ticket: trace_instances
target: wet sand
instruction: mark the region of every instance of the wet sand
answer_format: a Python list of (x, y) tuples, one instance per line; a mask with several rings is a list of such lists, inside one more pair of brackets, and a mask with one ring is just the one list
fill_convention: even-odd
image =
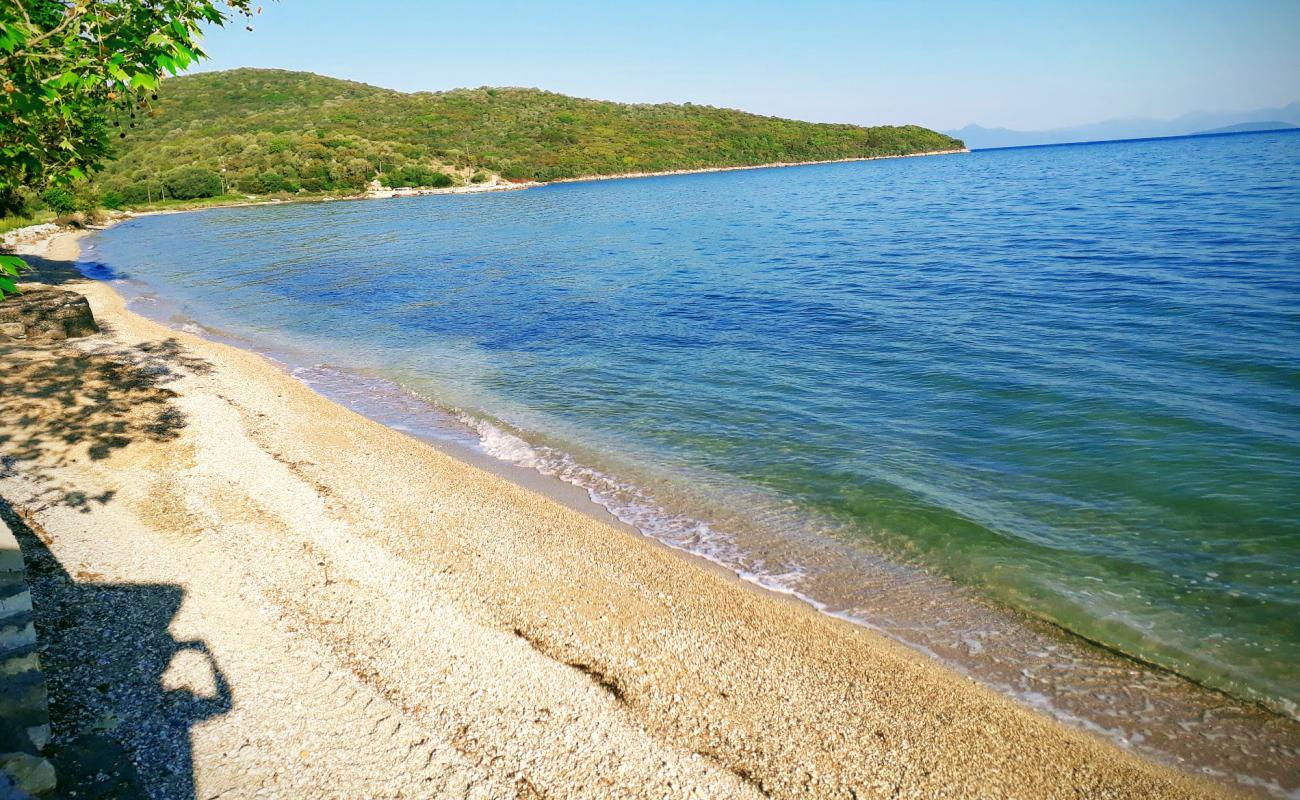
[(62, 235), (46, 249), (44, 270), (87, 296), (105, 333), (61, 344), (0, 346), (5, 365), (0, 392), (0, 493), (26, 525), (25, 545), (44, 567), (33, 589), (48, 646), (56, 735), (65, 741), (94, 728), (119, 743), (154, 796), (399, 797), (1199, 797), (1228, 791), (1171, 771), (1015, 703), (877, 634), (756, 591), (657, 545), (463, 462), (326, 400), (254, 354), (172, 330), (133, 314), (107, 284), (71, 278), (76, 238)]

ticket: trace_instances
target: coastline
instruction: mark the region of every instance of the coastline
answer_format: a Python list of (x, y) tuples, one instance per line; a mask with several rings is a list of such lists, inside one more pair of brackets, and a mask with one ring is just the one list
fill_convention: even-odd
[(799, 162), (776, 162), (753, 165), (696, 168), (679, 170), (593, 175), (547, 181), (498, 182), (441, 188), (398, 190), (390, 189), (347, 195), (298, 198), (252, 198), (243, 200), (199, 205), (181, 208), (148, 209), (137, 211), (110, 212), (139, 216), (187, 213), (209, 209), (307, 203), (321, 203), (366, 200), (376, 200), (423, 196), (478, 194), (531, 189), (553, 184), (574, 183), (738, 171), (780, 168), (958, 154), (970, 154), (969, 148), (929, 151), (906, 154)]
[(696, 174), (821, 165), (826, 164), (851, 163), (893, 159), (961, 154), (970, 154), (969, 148), (962, 148), (902, 154), (795, 162), (772, 162), (763, 164), (720, 167), (709, 167), (649, 172), (636, 172), (557, 179), (543, 183), (528, 184), (532, 186), (540, 186), (550, 184), (575, 183)]
[(591, 175), (545, 181), (527, 181), (483, 184), (431, 189), (412, 189), (403, 191), (391, 189), (371, 191), (360, 194), (321, 198), (253, 201), (205, 206), (191, 209), (133, 212), (141, 215), (159, 213), (180, 213), (208, 208), (221, 208), (296, 202), (332, 202), (354, 200), (390, 199), (402, 197), (467, 194), (522, 190), (560, 184), (712, 173), (875, 161), (880, 160), (960, 154), (970, 154), (970, 148), (963, 148), (903, 154), (794, 162), (772, 162), (763, 164), (696, 168), (647, 172), (633, 172), (602, 175)]
[[(113, 560), (114, 538), (136, 536), (175, 556), (166, 580), (185, 579), (196, 598), (221, 593), (203, 571), (186, 572), (187, 559), (229, 573), (261, 603), (246, 623), (275, 639), (287, 627), (343, 664), (358, 664), (407, 726), (447, 740), (445, 717), (484, 731), (476, 743), (560, 795), (594, 794), (603, 764), (629, 767), (618, 782), (651, 794), (688, 796), (691, 785), (711, 796), (845, 796), (907, 791), (975, 796), (1191, 796), (1221, 792), (1041, 716), (873, 632), (753, 590), (645, 538), (608, 526), (337, 406), (251, 353), (169, 329), (130, 312), (107, 284), (83, 280), (72, 287), (85, 294), (110, 333), (60, 347), (97, 359), (121, 360), (165, 353), (169, 379), (161, 403), (174, 406), (186, 422), (168, 440), (138, 438), (97, 459), (77, 443), (42, 452), (0, 481), (5, 498), (31, 510), (59, 561), (122, 580), (139, 580), (141, 564)], [(195, 729), (195, 779), (209, 789), (233, 779), (233, 766), (213, 746), (238, 731), (238, 710)], [(471, 686), (522, 704), (533, 691), (551, 695), (545, 721), (522, 720), (464, 690)], [(108, 499), (74, 507), (49, 499), (61, 486)], [(75, 234), (51, 243), (46, 258), (66, 262), (75, 259)], [(466, 642), (441, 640), (417, 608), (466, 635)], [(575, 732), (606, 737), (589, 753), (561, 747)], [(498, 659), (540, 681), (500, 680)], [(665, 791), (663, 767), (646, 770), (656, 758), (680, 771)], [(427, 641), (443, 641), (448, 652), (429, 653)], [(205, 639), (234, 635), (214, 628)], [(225, 653), (240, 662), (240, 644)], [(462, 683), (447, 691), (453, 673)]]
[(644, 172), (632, 172), (562, 178), (546, 181), (523, 181), (518, 183), (494, 184), (473, 185), (438, 189), (415, 189), (402, 192), (396, 190), (372, 191), (360, 196), (341, 197), (336, 199), (387, 199), (393, 197), (405, 197), (447, 194), (460, 194), (529, 189), (554, 184), (578, 183), (698, 174), (863, 162), (893, 159), (963, 154), (969, 154), (972, 150), (964, 147), (959, 149), (951, 149), (903, 154), (792, 162), (770, 162), (761, 164), (694, 168)]

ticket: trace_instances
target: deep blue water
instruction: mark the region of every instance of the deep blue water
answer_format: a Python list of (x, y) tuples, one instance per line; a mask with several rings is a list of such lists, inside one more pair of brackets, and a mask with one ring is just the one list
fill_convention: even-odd
[(90, 257), (146, 285), (207, 326), (297, 351), (314, 365), (394, 381), (478, 427), (488, 451), (560, 473), (608, 496), (642, 527), (744, 567), (770, 585), (851, 594), (856, 572), (833, 554), (854, 551), (914, 567), (1124, 652), (1294, 716), (1300, 687), (1300, 133), (1269, 134), (982, 152), (967, 155), (563, 185), (510, 193), (221, 210), (135, 219), (96, 237)]

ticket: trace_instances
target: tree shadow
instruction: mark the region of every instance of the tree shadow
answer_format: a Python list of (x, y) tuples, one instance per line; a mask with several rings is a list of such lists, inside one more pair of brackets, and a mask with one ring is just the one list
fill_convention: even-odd
[(209, 362), (189, 354), (175, 339), (125, 346), (100, 336), (74, 342), (0, 345), (0, 450), (0, 478), (21, 470), (24, 475), (43, 484), (43, 502), (67, 504), (88, 511), (93, 502), (106, 503), (112, 494), (91, 497), (73, 487), (61, 486), (50, 473), (79, 459), (102, 460), (135, 441), (167, 442), (177, 439), (186, 424), (185, 415), (175, 403), (176, 393), (168, 385), (188, 374), (204, 374), (212, 369)]
[(11, 527), (23, 551), (49, 697), (53, 739), (45, 754), (56, 767), (59, 785), (55, 796), (91, 799), (158, 797), (184, 799), (195, 798), (190, 730), (194, 725), (229, 712), (233, 705), (230, 685), (203, 641), (175, 639), (168, 628), (182, 604), (184, 588), (168, 584), (116, 584), (99, 582), (100, 576), (83, 570), (71, 575), (48, 548), (49, 536), (1, 498), (0, 515)]
[[(39, 256), (25, 254), (20, 256), (31, 269), (22, 273), (21, 283), (39, 283), (48, 286), (57, 286), (85, 281), (89, 279), (74, 260), (53, 259)], [(89, 264), (82, 266), (89, 267), (88, 272), (96, 269), (103, 271), (108, 269), (104, 266)]]

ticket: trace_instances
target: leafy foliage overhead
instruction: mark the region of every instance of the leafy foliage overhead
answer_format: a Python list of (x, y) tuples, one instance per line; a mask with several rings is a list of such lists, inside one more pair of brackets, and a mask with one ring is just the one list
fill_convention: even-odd
[(197, 46), (201, 23), (224, 24), (232, 12), (251, 14), (248, 0), (120, 0), (113, 2), (90, 0), (8, 0), (0, 5), (0, 185), (0, 189), (25, 185), (34, 187), (46, 179), (77, 179), (102, 157), (106, 145), (105, 110), (113, 108), (126, 115), (146, 106), (164, 72), (176, 74), (204, 55)]
[(164, 83), (154, 116), (126, 134), (101, 180), (106, 189), (129, 196), (179, 166), (196, 166), (222, 175), (232, 188), (250, 193), (359, 189), (378, 175), (394, 186), (427, 178), (434, 186), (452, 172), (460, 179), (482, 169), (513, 179), (551, 180), (596, 175), (894, 155), (960, 148), (962, 142), (918, 126), (880, 127), (808, 123), (690, 104), (636, 105), (581, 99), (535, 89), (485, 88), (411, 94), (300, 72), (241, 69), (181, 77)]
[[(146, 111), (164, 73), (178, 74), (204, 55), (196, 45), (202, 23), (222, 25), (236, 15), (252, 16), (249, 0), (1, 0), (0, 5), (0, 215), (13, 206), (20, 189), (56, 191), (51, 196), (61, 201), (71, 183), (82, 179), (105, 156), (108, 134), (105, 113), (133, 117)], [(0, 298), (13, 291), (14, 258), (0, 265), (9, 277), (0, 278)]]

